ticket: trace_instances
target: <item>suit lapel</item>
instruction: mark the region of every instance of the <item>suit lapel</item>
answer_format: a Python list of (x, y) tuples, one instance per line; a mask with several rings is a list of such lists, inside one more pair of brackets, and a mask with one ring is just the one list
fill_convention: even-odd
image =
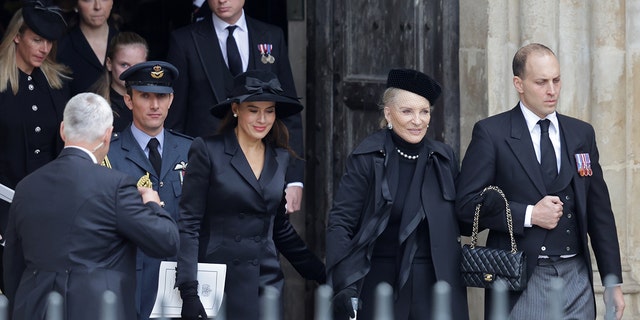
[[(174, 138), (174, 136), (170, 134), (165, 130), (163, 151), (162, 158), (161, 177), (161, 181), (168, 174), (174, 171), (175, 165), (181, 161), (187, 162), (187, 159), (179, 159), (180, 153), (177, 151), (178, 147), (178, 142)], [(180, 171), (176, 171), (175, 175), (176, 174), (180, 174)]]
[(206, 19), (198, 23), (198, 27), (193, 29), (191, 33), (193, 38), (198, 57), (208, 80), (211, 89), (215, 96), (217, 102), (224, 101), (227, 97), (227, 83), (232, 83), (232, 78), (224, 60), (213, 25), (212, 19), (209, 15)]
[(153, 168), (149, 160), (133, 136), (131, 132), (131, 128), (129, 127), (121, 133), (122, 145), (123, 153), (127, 154), (125, 155), (126, 159), (130, 160), (144, 171), (149, 172), (151, 176), (156, 176), (155, 170)]
[(225, 153), (229, 154), (231, 158), (230, 164), (239, 174), (258, 194), (262, 195), (262, 189), (259, 184), (245, 156), (236, 139), (233, 131), (228, 131), (230, 132), (225, 133)]
[(517, 105), (511, 112), (511, 136), (507, 138), (507, 142), (516, 158), (538, 190), (543, 195), (547, 193), (541, 173), (539, 169), (540, 165), (537, 160), (532, 141), (524, 116)]
[[(73, 46), (76, 47), (76, 51), (82, 53), (80, 59), (84, 60), (98, 69), (103, 67), (94, 52), (90, 45), (82, 33), (79, 27), (73, 30), (75, 31), (69, 33), (71, 40)], [(108, 31), (111, 32), (111, 30)]]
[[(571, 172), (574, 191), (574, 194), (577, 212), (582, 215), (586, 214), (586, 194), (581, 191), (585, 190), (585, 180), (583, 177), (579, 177), (577, 167), (574, 156), (575, 154), (588, 152), (591, 150), (584, 150), (583, 137), (580, 133), (576, 134), (576, 128), (570, 128), (570, 123), (565, 116), (558, 114), (557, 116), (559, 121), (562, 141), (566, 144), (566, 152), (569, 159), (569, 164)], [(570, 131), (573, 134), (569, 134)]]
[(259, 180), (259, 184), (264, 187), (268, 185), (275, 175), (279, 166), (279, 162), (278, 153), (274, 149), (270, 147), (266, 147), (265, 154), (265, 160), (263, 169)]
[(257, 53), (258, 44), (259, 40), (263, 38), (264, 31), (259, 28), (255, 27), (253, 20), (248, 17), (246, 19), (248, 31), (249, 39), (249, 64), (248, 69), (258, 69), (260, 65), (264, 65), (260, 60), (262, 56)]

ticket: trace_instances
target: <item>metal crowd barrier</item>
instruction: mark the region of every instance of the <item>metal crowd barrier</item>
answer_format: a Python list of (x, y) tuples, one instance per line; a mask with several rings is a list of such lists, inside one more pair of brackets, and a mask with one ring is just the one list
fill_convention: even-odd
[[(433, 305), (431, 319), (436, 320), (453, 320), (449, 308), (451, 296), (451, 287), (445, 282), (438, 282), (434, 287)], [(393, 289), (388, 283), (382, 283), (377, 286), (375, 295), (374, 320), (393, 320)], [(506, 284), (501, 282), (495, 282), (493, 291), (491, 311), (488, 320), (508, 320), (509, 316), (508, 299), (508, 293)], [(281, 304), (278, 290), (272, 287), (268, 287), (264, 290), (260, 303), (261, 313), (260, 320), (281, 320)], [(314, 320), (333, 320), (332, 305), (333, 290), (327, 284), (317, 287), (315, 298), (315, 307)], [(564, 285), (560, 277), (552, 280), (548, 306), (551, 313), (549, 320), (563, 320), (562, 292)], [(116, 311), (117, 297), (112, 291), (106, 291), (103, 295), (103, 301), (98, 320), (122, 320), (117, 318)], [(48, 302), (46, 320), (63, 320), (63, 298), (58, 292), (51, 292), (48, 297)], [(8, 300), (4, 295), (0, 295), (0, 320), (8, 320)], [(215, 320), (226, 320), (225, 298)], [(606, 276), (604, 282), (605, 286), (614, 285), (618, 282), (616, 276)], [(615, 311), (612, 307), (605, 310), (605, 319), (615, 319)], [(159, 320), (169, 320), (163, 316)]]

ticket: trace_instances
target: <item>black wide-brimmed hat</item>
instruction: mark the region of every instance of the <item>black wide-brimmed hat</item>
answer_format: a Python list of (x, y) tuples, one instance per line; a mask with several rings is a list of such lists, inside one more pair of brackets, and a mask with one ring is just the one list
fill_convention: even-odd
[(431, 105), (433, 105), (435, 101), (440, 95), (442, 91), (440, 84), (432, 78), (421, 72), (411, 69), (393, 69), (388, 73), (387, 88), (399, 88), (422, 96), (428, 100)]
[(126, 86), (141, 92), (160, 93), (164, 93), (166, 94), (174, 92), (172, 84), (179, 75), (177, 68), (168, 62), (160, 61), (148, 61), (133, 65), (122, 73), (119, 78), (124, 81)]
[(40, 0), (36, 1), (30, 0), (23, 3), (22, 13), (25, 23), (33, 32), (46, 39), (51, 41), (58, 40), (66, 32), (67, 25), (62, 15), (62, 10), (58, 7), (53, 5), (51, 1)]
[(263, 70), (249, 70), (244, 73), (237, 75), (234, 79), (234, 84), (233, 89), (228, 98), (224, 101), (214, 106), (210, 110), (211, 114), (218, 118), (223, 118), (228, 112), (233, 102), (241, 103), (248, 101), (272, 101), (276, 103), (276, 114), (278, 118), (286, 117), (300, 112), (303, 108), (297, 98), (286, 96), (276, 75), (271, 72)]

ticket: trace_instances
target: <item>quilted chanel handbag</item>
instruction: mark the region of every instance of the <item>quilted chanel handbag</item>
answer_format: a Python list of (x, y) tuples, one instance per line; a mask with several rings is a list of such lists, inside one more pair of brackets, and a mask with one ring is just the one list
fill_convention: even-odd
[(473, 224), (471, 243), (463, 246), (462, 251), (461, 271), (464, 284), (468, 287), (491, 288), (498, 279), (504, 280), (509, 290), (516, 291), (522, 291), (526, 286), (526, 259), (523, 251), (518, 251), (513, 233), (513, 225), (511, 211), (507, 200), (502, 190), (495, 186), (488, 186), (482, 191), (481, 196), (488, 192), (498, 192), (504, 200), (506, 210), (506, 218), (511, 244), (511, 250), (507, 250), (485, 247), (476, 246), (478, 239), (478, 227), (480, 210), (482, 203), (476, 205)]

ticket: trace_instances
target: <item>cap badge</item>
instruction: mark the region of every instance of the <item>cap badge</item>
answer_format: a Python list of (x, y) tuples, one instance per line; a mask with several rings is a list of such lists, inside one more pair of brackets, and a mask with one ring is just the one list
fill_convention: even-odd
[(151, 77), (155, 79), (159, 79), (163, 77), (164, 75), (164, 71), (160, 65), (157, 65), (153, 67), (153, 71), (150, 73)]

